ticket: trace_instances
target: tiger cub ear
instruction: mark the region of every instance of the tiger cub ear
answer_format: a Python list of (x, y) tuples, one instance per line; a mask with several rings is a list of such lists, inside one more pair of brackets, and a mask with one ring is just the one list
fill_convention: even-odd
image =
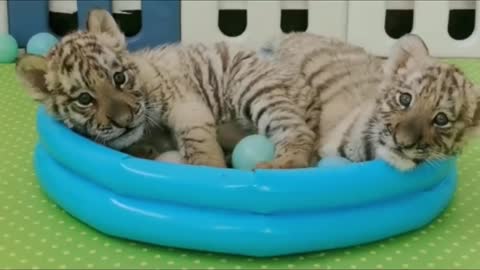
[(20, 80), (30, 96), (36, 101), (43, 102), (49, 97), (50, 93), (47, 88), (46, 83), (45, 76), (47, 68), (47, 62), (45, 58), (40, 56), (30, 55), (24, 55), (17, 60), (16, 66), (16, 70), (17, 78)]
[(114, 49), (126, 49), (126, 43), (124, 34), (121, 31), (118, 25), (112, 16), (108, 11), (101, 9), (93, 9), (88, 13), (87, 26), (87, 31), (97, 34), (106, 35), (115, 41), (111, 44)]
[(412, 34), (407, 34), (402, 37), (394, 44), (384, 65), (384, 71), (386, 75), (390, 77), (398, 75), (407, 74), (415, 70), (417, 70), (428, 63), (430, 61), (429, 52), (427, 47), (425, 43), (418, 35)]

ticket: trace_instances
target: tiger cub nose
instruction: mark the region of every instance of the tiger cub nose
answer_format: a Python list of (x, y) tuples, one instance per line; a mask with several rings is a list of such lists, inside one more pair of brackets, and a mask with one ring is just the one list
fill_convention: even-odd
[(133, 118), (132, 114), (129, 111), (128, 113), (124, 113), (111, 116), (109, 116), (110, 121), (112, 121), (116, 126), (124, 128), (128, 127), (131, 122), (132, 122)]
[(400, 124), (395, 128), (394, 137), (393, 135), (394, 141), (398, 146), (405, 148), (410, 148), (415, 146), (422, 138), (422, 130), (416, 127), (410, 125), (406, 125)]
[(112, 106), (110, 106), (110, 107), (107, 114), (108, 119), (115, 125), (118, 127), (124, 128), (128, 127), (133, 120), (133, 114), (131, 109), (128, 105), (124, 104), (116, 104)]

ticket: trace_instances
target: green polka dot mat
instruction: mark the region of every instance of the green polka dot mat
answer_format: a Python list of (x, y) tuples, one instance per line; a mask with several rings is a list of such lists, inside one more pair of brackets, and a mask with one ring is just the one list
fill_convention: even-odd
[[(164, 268), (173, 269), (303, 269), (323, 268), (360, 269), (370, 268), (442, 269), (480, 269), (480, 140), (473, 143), (467, 148), (459, 162), (459, 186), (454, 200), (448, 209), (430, 225), (422, 229), (400, 236), (365, 245), (342, 249), (291, 256), (260, 259), (199, 252), (151, 245), (110, 237), (94, 230), (67, 214), (46, 197), (37, 183), (32, 166), (32, 155), (37, 136), (35, 130), (35, 116), (36, 106), (27, 96), (16, 80), (14, 73), (14, 65), (0, 65), (0, 268), (27, 269), (87, 269), (91, 268), (116, 269)], [(480, 61), (466, 60), (451, 61), (463, 68), (476, 83), (480, 85)]]

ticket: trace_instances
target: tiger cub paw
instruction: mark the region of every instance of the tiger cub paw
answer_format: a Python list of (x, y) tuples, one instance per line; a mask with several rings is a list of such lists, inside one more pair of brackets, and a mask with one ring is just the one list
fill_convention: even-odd
[(196, 159), (192, 159), (191, 162), (188, 162), (189, 164), (194, 165), (204, 166), (220, 168), (227, 168), (225, 159), (221, 158), (213, 157), (201, 157), (203, 158)]
[(405, 172), (413, 170), (417, 165), (413, 160), (407, 159), (399, 155), (388, 149), (384, 148), (379, 148), (377, 151), (377, 157), (383, 160), (389, 164), (389, 165), (402, 172)]
[(406, 159), (396, 159), (394, 160), (386, 160), (390, 165), (400, 171), (405, 172), (413, 170), (417, 165), (414, 161)]
[(308, 160), (301, 158), (277, 158), (270, 162), (263, 162), (256, 165), (257, 170), (258, 169), (287, 169), (304, 168), (309, 167), (309, 163)]

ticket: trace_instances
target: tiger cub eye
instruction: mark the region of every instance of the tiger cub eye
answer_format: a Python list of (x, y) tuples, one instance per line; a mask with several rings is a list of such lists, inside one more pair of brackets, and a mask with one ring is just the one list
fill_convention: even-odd
[(409, 107), (410, 105), (412, 100), (412, 96), (408, 93), (401, 93), (399, 97), (399, 103), (403, 106), (405, 107)]
[(120, 86), (123, 85), (126, 81), (126, 77), (124, 73), (125, 72), (115, 72), (113, 76), (113, 79), (116, 86)]
[(78, 103), (82, 105), (86, 106), (90, 105), (93, 101), (93, 97), (90, 94), (86, 93), (81, 93), (77, 98)]
[(440, 127), (446, 126), (449, 122), (449, 120), (446, 114), (442, 112), (441, 112), (437, 114), (434, 119), (434, 124)]

